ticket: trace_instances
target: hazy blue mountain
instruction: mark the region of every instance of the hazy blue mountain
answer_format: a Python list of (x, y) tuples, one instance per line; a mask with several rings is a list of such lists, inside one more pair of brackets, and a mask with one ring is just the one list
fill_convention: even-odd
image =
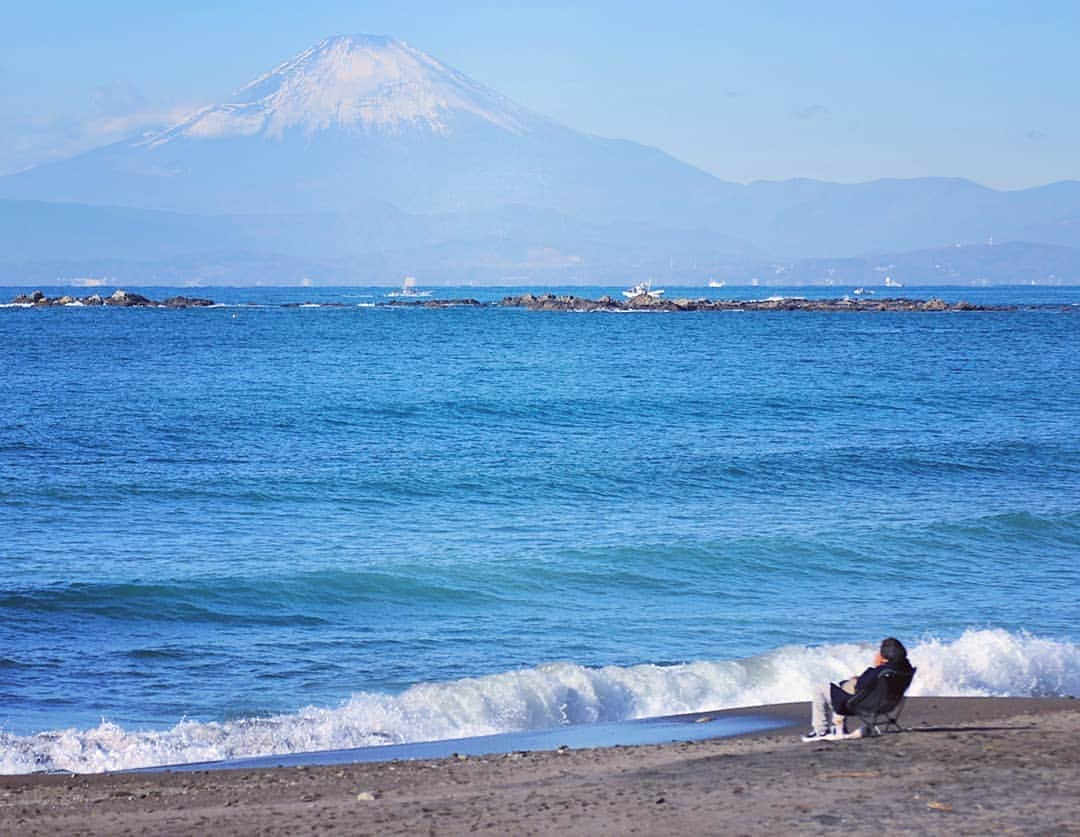
[(746, 246), (691, 228), (651, 228), (629, 223), (589, 224), (548, 209), (511, 206), (479, 212), (411, 215), (384, 204), (338, 213), (197, 216), (152, 210), (0, 200), (0, 282), (54, 281), (59, 277), (100, 275), (160, 282), (211, 276), (219, 281), (288, 283), (307, 278), (317, 281), (399, 281), (403, 274), (416, 274), (429, 283), (541, 278), (564, 281), (606, 277), (619, 282), (626, 276), (708, 275), (715, 267), (717, 249), (735, 251)]
[(669, 284), (703, 284), (711, 278), (738, 284), (756, 278), (764, 284), (821, 284), (882, 286), (886, 277), (906, 285), (996, 282), (1080, 283), (1080, 249), (1036, 243), (981, 244), (838, 258), (775, 259), (759, 251), (739, 252), (738, 242), (725, 242), (694, 229), (648, 229), (628, 224), (589, 225), (550, 210), (511, 207), (474, 214), (410, 215), (379, 203), (350, 213), (283, 215), (195, 216), (158, 211), (0, 200), (0, 284), (62, 284), (74, 277), (94, 276), (144, 284), (227, 283), (295, 284), (305, 279), (322, 284), (397, 282), (403, 274), (418, 274), (424, 284), (542, 282), (616, 283), (649, 276)]
[[(895, 254), (984, 245), (1026, 241), (1025, 248), (987, 250), (986, 257), (1025, 271), (1065, 277), (1080, 242), (1080, 183), (1070, 181), (1008, 193), (960, 179), (928, 178), (843, 184), (806, 180), (737, 184), (725, 182), (651, 147), (574, 132), (526, 109), (403, 42), (384, 37), (344, 36), (327, 39), (241, 88), (226, 102), (206, 108), (165, 130), (0, 179), (0, 280), (30, 273), (137, 271), (139, 275), (286, 282), (302, 278), (395, 281), (405, 272), (438, 280), (645, 278), (699, 280), (761, 274), (761, 278), (849, 272), (869, 282), (883, 259), (937, 271), (922, 255), (906, 260)], [(973, 257), (939, 274), (966, 282), (989, 272)]]
[(997, 241), (1020, 240), (1080, 247), (1080, 183), (1071, 181), (1020, 191), (997, 191), (960, 178), (919, 178), (902, 180), (886, 179), (856, 184), (841, 184), (807, 180), (749, 183), (743, 196), (726, 207), (722, 227), (770, 252), (790, 256), (833, 257)]
[(693, 209), (739, 189), (653, 149), (631, 143), (585, 136), (535, 115), (404, 43), (389, 38), (352, 36), (327, 39), (239, 90), (229, 102), (204, 109), (171, 129), (0, 179), (0, 197), (147, 208), (198, 213), (303, 212), (349, 211), (379, 200), (413, 213), (472, 212), (514, 204), (546, 208), (600, 220), (692, 218)]
[[(1049, 244), (1022, 242), (1007, 242), (1002, 244), (972, 244), (903, 252), (883, 253), (855, 257), (802, 259), (756, 267), (760, 276), (776, 284), (830, 284), (849, 289), (852, 284), (879, 288), (886, 287), (886, 279), (903, 286), (967, 284), (1080, 284), (1080, 249)], [(903, 291), (889, 290), (895, 295)]]

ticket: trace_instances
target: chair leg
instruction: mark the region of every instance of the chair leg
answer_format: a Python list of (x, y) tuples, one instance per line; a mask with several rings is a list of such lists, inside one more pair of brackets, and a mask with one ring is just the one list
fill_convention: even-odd
[(899, 724), (899, 719), (906, 705), (906, 697), (902, 697), (892, 713), (888, 717), (889, 722), (892, 727), (895, 727), (895, 732), (903, 732), (902, 728)]

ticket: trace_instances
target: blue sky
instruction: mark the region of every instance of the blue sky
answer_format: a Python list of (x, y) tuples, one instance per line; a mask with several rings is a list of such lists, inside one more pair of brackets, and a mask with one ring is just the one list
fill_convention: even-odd
[(924, 3), (678, 2), (645, 5), (622, 2), (424, 2), (405, 0), (210, 3), (80, 2), (53, 0), (18, 4), (9, 0), (0, 31), (0, 172), (5, 173), (121, 138), (215, 101), (329, 34), (389, 34), (409, 42), (520, 103), (578, 130), (655, 145), (726, 180), (810, 178), (851, 182), (883, 177), (958, 176), (1008, 190), (1080, 177), (1080, 114), (1075, 86), (1080, 70), (1074, 39), (1080, 30), (1080, 4), (993, 2)]

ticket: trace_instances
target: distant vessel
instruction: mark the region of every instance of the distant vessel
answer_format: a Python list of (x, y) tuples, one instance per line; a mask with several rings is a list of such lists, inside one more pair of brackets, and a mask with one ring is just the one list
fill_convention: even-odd
[(708, 287), (713, 288), (722, 288), (726, 286), (726, 282), (722, 280), (721, 281), (713, 280), (708, 281)]
[(432, 291), (428, 290), (420, 290), (415, 287), (416, 281), (415, 277), (410, 276), (406, 276), (403, 281), (401, 289), (396, 291), (392, 291), (387, 294), (388, 297), (428, 297), (432, 295)]
[(859, 287), (855, 289), (851, 292), (855, 295), (871, 294), (875, 294), (875, 291), (873, 289), (867, 290), (863, 287)]
[(885, 287), (896, 288), (902, 288), (903, 284), (898, 282), (894, 280), (890, 277), (886, 276), (884, 281)]
[(665, 291), (661, 289), (651, 289), (651, 280), (647, 280), (638, 283), (632, 287), (621, 292), (626, 297), (632, 299), (644, 295), (654, 298), (659, 298)]
[(110, 277), (98, 277), (89, 276), (85, 277), (74, 277), (69, 279), (64, 277), (57, 277), (57, 283), (63, 285), (67, 285), (79, 287), (98, 287), (114, 285), (116, 280)]

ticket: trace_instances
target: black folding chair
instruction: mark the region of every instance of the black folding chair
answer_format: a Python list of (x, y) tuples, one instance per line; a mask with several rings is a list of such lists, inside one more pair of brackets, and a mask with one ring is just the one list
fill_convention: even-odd
[(843, 715), (850, 717), (858, 717), (862, 723), (863, 734), (876, 736), (888, 732), (901, 732), (899, 718), (903, 710), (906, 692), (912, 681), (916, 668), (908, 672), (902, 672), (886, 669), (879, 674), (874, 685), (867, 690), (848, 697), (843, 705)]

